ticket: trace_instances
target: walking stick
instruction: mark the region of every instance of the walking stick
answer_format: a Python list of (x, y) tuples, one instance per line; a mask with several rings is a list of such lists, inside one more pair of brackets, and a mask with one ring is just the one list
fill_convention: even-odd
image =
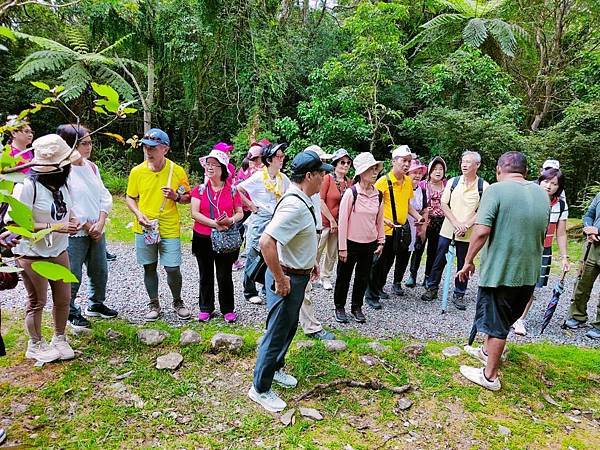
[(577, 280), (578, 281), (581, 279), (585, 266), (587, 260), (589, 256), (590, 250), (593, 244), (589, 241), (587, 241), (587, 245), (582, 259), (580, 262), (578, 271)]

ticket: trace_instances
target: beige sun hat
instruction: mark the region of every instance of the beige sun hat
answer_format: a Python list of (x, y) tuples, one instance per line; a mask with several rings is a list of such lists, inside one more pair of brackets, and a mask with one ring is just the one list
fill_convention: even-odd
[(369, 152), (363, 152), (358, 155), (354, 158), (353, 163), (355, 170), (355, 177), (363, 173), (370, 168), (376, 165), (378, 166), (378, 173), (383, 169), (383, 162), (375, 160), (374, 156)]
[[(33, 169), (37, 172), (52, 172), (80, 159), (81, 155), (78, 151), (73, 149), (65, 142), (63, 138), (56, 134), (47, 134), (33, 141), (32, 145), (34, 152), (34, 157), (31, 162), (34, 164)], [(35, 164), (57, 164), (58, 166), (35, 166)]]
[(334, 157), (332, 156), (334, 155), (325, 153), (320, 146), (316, 145), (311, 145), (304, 149), (304, 151), (312, 151), (316, 153), (322, 161), (323, 160), (330, 160)]

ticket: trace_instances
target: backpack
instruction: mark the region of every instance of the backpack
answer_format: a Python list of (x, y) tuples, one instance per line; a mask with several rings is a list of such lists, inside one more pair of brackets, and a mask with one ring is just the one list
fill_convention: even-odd
[[(352, 206), (351, 210), (352, 209), (354, 210), (358, 194), (357, 190), (356, 185), (353, 184), (350, 189), (351, 189), (353, 197)], [(379, 199), (379, 203), (380, 207), (383, 200), (383, 193), (380, 191), (378, 191)]]

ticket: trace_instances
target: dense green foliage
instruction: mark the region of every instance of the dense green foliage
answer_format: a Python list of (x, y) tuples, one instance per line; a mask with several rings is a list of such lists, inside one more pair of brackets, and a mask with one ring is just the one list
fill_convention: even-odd
[[(493, 181), (495, 160), (503, 151), (519, 149), (529, 154), (533, 173), (546, 157), (559, 158), (567, 176), (567, 191), (574, 204), (600, 179), (600, 164), (595, 147), (600, 134), (600, 49), (600, 7), (595, 0), (412, 1), (406, 0), (377, 1), (353, 0), (308, 2), (291, 0), (86, 0), (53, 10), (37, 5), (10, 8), (0, 22), (17, 32), (18, 40), (0, 38), (9, 51), (0, 51), (0, 115), (19, 111), (43, 97), (24, 82), (35, 79), (74, 86), (69, 106), (93, 127), (98, 124), (93, 108), (90, 81), (109, 82), (125, 97), (135, 97), (140, 112), (110, 130), (126, 137), (143, 132), (144, 122), (165, 128), (173, 138), (173, 156), (198, 172), (197, 157), (221, 139), (235, 143), (238, 164), (253, 138), (289, 141), (292, 155), (309, 144), (319, 144), (330, 151), (341, 146), (354, 152), (370, 151), (387, 160), (390, 146), (407, 143), (425, 160), (437, 153), (447, 158), (451, 172), (457, 172), (459, 155), (467, 148), (482, 152), (484, 176)], [(117, 176), (142, 158), (139, 152), (114, 147), (114, 142), (100, 140), (97, 157)], [(38, 135), (51, 130), (65, 118), (60, 111), (46, 109), (31, 120)]]

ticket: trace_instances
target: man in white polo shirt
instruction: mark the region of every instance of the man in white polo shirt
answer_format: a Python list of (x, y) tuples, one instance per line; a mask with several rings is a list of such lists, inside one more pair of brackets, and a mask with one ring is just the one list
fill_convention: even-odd
[(286, 408), (286, 403), (271, 390), (273, 380), (284, 387), (292, 388), (298, 384), (294, 377), (283, 372), (284, 359), (298, 326), (299, 312), (304, 299), (306, 287), (312, 274), (314, 280), (318, 275), (318, 266), (316, 262), (317, 242), (316, 217), (310, 197), (319, 192), (325, 172), (331, 172), (333, 167), (322, 162), (317, 154), (311, 151), (305, 151), (298, 154), (291, 163), (293, 184), (276, 207), (272, 220), (267, 226), (259, 241), (261, 251), (268, 268), (265, 277), (265, 284), (268, 310), (267, 329), (259, 348), (254, 374), (253, 384), (248, 393), (249, 397), (269, 411), (278, 412)]

